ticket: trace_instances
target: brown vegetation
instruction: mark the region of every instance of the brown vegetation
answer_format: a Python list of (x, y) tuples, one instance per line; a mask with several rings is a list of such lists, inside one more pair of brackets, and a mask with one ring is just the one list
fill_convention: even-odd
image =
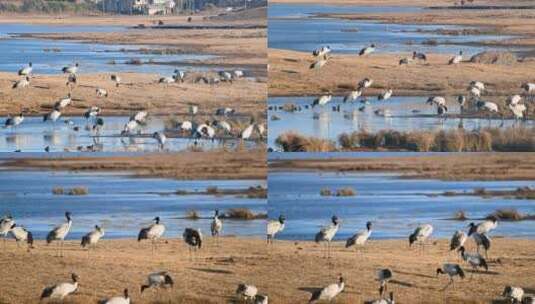
[(219, 217), (223, 219), (244, 220), (245, 220), (267, 219), (267, 214), (263, 213), (259, 213), (257, 214), (253, 213), (250, 209), (244, 208), (231, 208), (224, 212), (224, 213)]
[(287, 132), (280, 135), (274, 142), (285, 152), (327, 152), (335, 150), (335, 143), (330, 140), (303, 136), (299, 134), (292, 132)]
[[(37, 303), (43, 287), (69, 280), (71, 271), (80, 275), (80, 288), (76, 294), (66, 299), (65, 303), (78, 304), (96, 303), (99, 299), (122, 294), (123, 288), (129, 288), (133, 301), (140, 304), (159, 303), (179, 304), (222, 303), (233, 302), (236, 288), (239, 283), (253, 284), (275, 304), (305, 303), (310, 297), (313, 290), (335, 282), (339, 273), (343, 274), (347, 282), (345, 291), (335, 300), (338, 304), (361, 303), (367, 300), (378, 298), (376, 273), (379, 268), (391, 268), (394, 276), (387, 289), (395, 293), (397, 303), (435, 303), (435, 299), (443, 299), (452, 304), (482, 304), (501, 299), (500, 294), (505, 285), (519, 286), (529, 291), (534, 289), (535, 266), (529, 262), (535, 254), (534, 240), (527, 240), (494, 238), (489, 255), (489, 273), (477, 272), (469, 279), (472, 274), (469, 266), (462, 264), (468, 276), (461, 285), (459, 281), (445, 293), (441, 289), (449, 282), (447, 277), (436, 277), (435, 269), (445, 262), (460, 263), (457, 254), (449, 252), (449, 240), (438, 239), (426, 246), (423, 254), (417, 249), (409, 249), (407, 240), (370, 240), (358, 255), (353, 249), (345, 249), (341, 242), (333, 242), (333, 257), (329, 264), (322, 258), (321, 246), (309, 241), (276, 241), (272, 250), (266, 252), (265, 239), (222, 237), (218, 245), (208, 236), (195, 260), (189, 260), (187, 246), (174, 236), (158, 245), (158, 249), (150, 260), (150, 244), (131, 240), (102, 240), (88, 259), (86, 251), (80, 248), (79, 241), (66, 241), (64, 258), (54, 257), (54, 247), (44, 245), (44, 241), (37, 241), (31, 255), (16, 246), (14, 241), (10, 240), (5, 248), (0, 251), (0, 259), (9, 261), (0, 268), (0, 276), (4, 278), (0, 287), (0, 303)], [(175, 281), (174, 289), (157, 291), (149, 289), (140, 297), (139, 286), (146, 281), (147, 273), (168, 270)], [(469, 250), (475, 250), (470, 239), (466, 245)]]
[(473, 154), (461, 153), (452, 154), (405, 156), (393, 156), (372, 158), (346, 157), (341, 156), (331, 158), (284, 160), (274, 160), (270, 162), (270, 170), (315, 170), (345, 172), (389, 172), (398, 173), (405, 178), (428, 178), (446, 180), (535, 180), (535, 153), (477, 153)]
[(266, 153), (261, 150), (246, 151), (183, 152), (178, 154), (148, 154), (140, 156), (129, 156), (99, 157), (97, 162), (95, 157), (57, 158), (36, 158), (14, 159), (6, 161), (5, 165), (14, 168), (36, 168), (54, 170), (97, 171), (127, 171), (137, 176), (150, 177), (161, 177), (185, 180), (212, 179), (265, 179), (267, 174)]

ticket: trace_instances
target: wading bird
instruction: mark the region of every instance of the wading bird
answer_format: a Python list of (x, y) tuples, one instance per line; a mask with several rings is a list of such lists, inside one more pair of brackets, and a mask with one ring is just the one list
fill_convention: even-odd
[(325, 242), (326, 244), (325, 253), (327, 258), (330, 258), (331, 248), (331, 242), (334, 237), (336, 234), (340, 226), (340, 222), (337, 216), (333, 215), (331, 219), (331, 224), (323, 227), (320, 230), (315, 236), (315, 241), (316, 243)]
[(69, 232), (71, 228), (72, 224), (71, 214), (70, 212), (66, 212), (65, 214), (66, 222), (57, 226), (52, 230), (48, 233), (47, 238), (46, 237), (47, 244), (49, 244), (54, 241), (58, 241), (59, 243), (57, 250), (58, 249), (59, 256), (63, 256), (64, 239), (65, 239)]
[(96, 248), (96, 246), (98, 242), (105, 234), (105, 233), (104, 229), (97, 225), (95, 225), (94, 230), (88, 233), (82, 237), (81, 243), (81, 247), (86, 248), (86, 246), (88, 250), (88, 254), (89, 254), (89, 250), (92, 246)]
[(320, 105), (318, 106), (323, 106), (332, 100), (332, 95), (328, 94), (330, 95), (323, 95), (315, 99), (312, 104), (312, 108), (313, 107)]
[(389, 297), (388, 299), (379, 299), (367, 302), (365, 303), (370, 304), (395, 304), (394, 297), (394, 296), (393, 292), (390, 292)]
[(462, 50), (460, 50), (458, 55), (456, 55), (449, 60), (449, 65), (457, 64), (461, 63), (461, 62), (463, 59), (463, 54)]
[(21, 242), (26, 242), (28, 247), (27, 246), (28, 253), (33, 247), (33, 236), (31, 232), (26, 229), (22, 226), (18, 226), (14, 223), (11, 227), (11, 229), (9, 232), (13, 237), (16, 241), (16, 242), (19, 247)]
[(358, 90), (353, 90), (349, 92), (349, 94), (345, 96), (343, 101), (344, 103), (349, 101), (353, 101), (358, 100), (356, 99), (362, 95), (362, 90), (360, 89), (356, 89)]
[(112, 74), (110, 77), (112, 82), (114, 82), (116, 87), (119, 87), (121, 82), (121, 80), (120, 76), (116, 74)]
[(373, 80), (368, 78), (366, 78), (362, 80), (358, 83), (358, 87), (361, 89), (368, 88), (373, 84)]
[(505, 286), (503, 293), (502, 291), (502, 296), (511, 301), (511, 303), (518, 303), (518, 304), (522, 303), (522, 300), (524, 295), (524, 291), (521, 287)]
[(437, 277), (441, 274), (445, 274), (449, 276), (450, 281), (449, 282), (444, 288), (444, 290), (448, 288), (451, 284), (452, 285), (454, 286), (454, 282), (453, 277), (458, 276), (462, 279), (466, 278), (465, 277), (465, 273), (463, 269), (462, 269), (460, 265), (456, 264), (444, 263), (446, 264), (443, 264), (442, 268), (437, 268), (436, 273)]
[(415, 242), (419, 242), (421, 246), (422, 250), (423, 250), (425, 245), (425, 241), (430, 237), (433, 232), (433, 226), (429, 224), (422, 224), (424, 225), (419, 225), (409, 237), (409, 245), (412, 246)]
[(202, 234), (200, 230), (201, 229), (187, 228), (186, 228), (183, 233), (183, 239), (184, 241), (188, 246), (190, 257), (191, 260), (192, 258), (192, 254), (201, 249), (202, 245)]
[(320, 57), (322, 57), (328, 54), (332, 51), (330, 47), (330, 46), (326, 45), (328, 46), (323, 46), (316, 49), (312, 52), (313, 56)]
[(491, 240), (486, 234), (482, 233), (481, 234), (476, 232), (471, 235), (473, 239), (476, 244), (477, 251), (479, 254), (480, 250), (480, 246), (481, 248), (482, 246), (485, 251), (485, 256), (488, 260), (488, 251), (490, 248), (491, 244)]
[(172, 288), (174, 284), (174, 281), (170, 275), (167, 271), (163, 271), (161, 272), (157, 272), (149, 274), (147, 278), (147, 283), (140, 286), (140, 293), (142, 294), (146, 289), (151, 288)]
[(67, 66), (62, 68), (62, 72), (65, 74), (69, 74), (76, 75), (78, 71), (79, 67), (79, 64), (77, 63), (73, 64), (75, 65)]
[(8, 117), (5, 122), (5, 126), (6, 128), (11, 127), (15, 127), (19, 125), (23, 122), (24, 118), (23, 113), (19, 113), (21, 114), (12, 117)]
[(221, 220), (219, 218), (219, 211), (217, 208), (214, 213), (214, 216), (211, 225), (211, 233), (212, 237), (215, 237), (217, 242), (219, 241), (219, 237), (222, 230), (223, 224)]
[(474, 271), (481, 267), (485, 269), (485, 271), (488, 271), (488, 265), (485, 259), (478, 253), (470, 253), (466, 252), (465, 247), (461, 246), (458, 250), (463, 260), (469, 264), (470, 264)]
[(377, 273), (377, 278), (380, 283), (379, 293), (381, 298), (383, 296), (384, 292), (386, 292), (388, 288), (387, 283), (392, 279), (393, 275), (392, 271), (391, 270), (387, 268), (388, 269), (380, 269)]
[(151, 242), (152, 254), (156, 248), (157, 242), (163, 235), (165, 231), (165, 225), (161, 224), (160, 221), (160, 217), (158, 216), (153, 219), (154, 223), (153, 223), (149, 226), (141, 229), (138, 235), (138, 243), (142, 240), (150, 240)]
[(392, 89), (388, 89), (388, 90), (382, 93), (378, 96), (378, 100), (382, 100), (386, 101), (387, 100), (391, 97), (393, 93)]
[(33, 69), (32, 62), (29, 62), (27, 66), (20, 69), (19, 68), (18, 75), (21, 76), (30, 76), (32, 73)]
[(165, 142), (166, 144), (167, 139), (166, 135), (162, 132), (154, 132), (152, 136), (153, 138), (157, 140), (159, 147), (160, 150), (163, 150), (164, 148)]
[(28, 76), (25, 77), (17, 81), (12, 85), (12, 89), (20, 89), (24, 88), (29, 87), (30, 83), (30, 77)]
[(15, 220), (9, 215), (0, 219), (0, 235), (3, 239), (4, 247), (6, 243), (6, 239), (10, 231), (12, 226), (15, 225)]
[(340, 275), (337, 283), (334, 283), (327, 286), (320, 290), (318, 290), (312, 294), (312, 296), (308, 303), (311, 304), (316, 303), (320, 301), (325, 301), (330, 302), (344, 290), (345, 285), (344, 278)]
[(375, 44), (371, 44), (370, 46), (363, 48), (359, 51), (359, 56), (363, 56), (368, 55), (374, 52), (376, 48)]
[(486, 234), (490, 233), (493, 230), (497, 228), (498, 222), (496, 218), (495, 217), (491, 217), (491, 218), (480, 223), (476, 224), (472, 222), (468, 225), (469, 229), (468, 236), (471, 236), (473, 233)]
[(104, 97), (108, 97), (108, 91), (102, 88), (96, 88), (96, 96), (101, 98)]
[(421, 60), (425, 62), (426, 62), (427, 58), (426, 54), (414, 51), (413, 50), (413, 55), (412, 59), (414, 60), (416, 59)]
[(461, 230), (457, 230), (453, 235), (450, 241), (450, 250), (452, 251), (458, 249), (463, 246), (467, 239), (467, 236), (465, 232)]
[(103, 301), (101, 301), (101, 304), (130, 304), (131, 302), (129, 295), (128, 289), (124, 289), (123, 294), (122, 296), (118, 296), (112, 297)]
[(366, 229), (362, 231), (360, 231), (354, 234), (354, 235), (347, 239), (345, 247), (348, 248), (354, 245), (356, 245), (357, 251), (359, 246), (364, 246), (367, 240), (368, 240), (371, 235), (372, 231), (372, 223), (368, 221), (366, 224)]
[(257, 289), (254, 285), (250, 285), (241, 283), (242, 284), (239, 284), (235, 292), (238, 299), (247, 303), (251, 301), (254, 301), (257, 295), (258, 290)]
[(46, 298), (63, 300), (67, 296), (76, 292), (79, 286), (78, 279), (79, 281), (79, 276), (73, 272), (71, 275), (72, 282), (60, 283), (56, 285), (44, 288), (41, 295), (40, 299), (42, 300)]
[(325, 55), (324, 56), (313, 63), (309, 66), (309, 69), (318, 69), (322, 68), (328, 61), (329, 59), (330, 58)]
[(285, 217), (281, 214), (277, 220), (272, 220), (268, 221), (267, 226), (267, 244), (273, 244), (273, 241), (277, 233), (281, 232), (284, 230), (285, 226)]
[(68, 106), (72, 103), (72, 98), (71, 93), (68, 93), (67, 97), (59, 99), (55, 104), (53, 108), (60, 109), (64, 108)]

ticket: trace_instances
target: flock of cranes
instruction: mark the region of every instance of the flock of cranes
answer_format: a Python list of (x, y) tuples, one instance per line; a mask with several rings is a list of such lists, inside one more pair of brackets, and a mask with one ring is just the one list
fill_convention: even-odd
[[(188, 107), (190, 119), (185, 119), (174, 126), (179, 133), (180, 137), (192, 138), (196, 140), (201, 139), (214, 140), (220, 138), (233, 138), (243, 140), (250, 140), (255, 138), (264, 139), (266, 129), (264, 125), (251, 118), (249, 123), (243, 127), (235, 109), (224, 107), (216, 109), (210, 116), (216, 117), (202, 121), (199, 117), (199, 105), (193, 104)], [(60, 70), (67, 75), (67, 82), (68, 92), (66, 96), (58, 99), (54, 104), (50, 112), (43, 115), (43, 122), (56, 123), (62, 116), (66, 108), (74, 104), (75, 89), (79, 83), (78, 76), (80, 65), (76, 64), (64, 67)], [(80, 146), (76, 149), (80, 151), (94, 151), (99, 149), (98, 141), (105, 123), (100, 106), (90, 106), (84, 114), (87, 122), (85, 129), (91, 132), (95, 144), (87, 147)], [(142, 128), (148, 124), (148, 111), (139, 111), (132, 115), (119, 134), (130, 137), (142, 135)], [(219, 77), (210, 78), (202, 77), (195, 79), (195, 83), (202, 82), (212, 84), (222, 82), (231, 83), (244, 77), (244, 72), (240, 70), (235, 70), (230, 72), (222, 71), (218, 73)], [(20, 69), (18, 73), (22, 78), (15, 82), (11, 88), (15, 89), (23, 89), (30, 86), (34, 71), (31, 61), (27, 66)], [(158, 82), (167, 85), (173, 83), (183, 83), (187, 75), (185, 71), (175, 70), (172, 76), (159, 78)], [(24, 112), (16, 115), (9, 115), (4, 123), (4, 128), (16, 128), (24, 122)], [(151, 136), (157, 143), (159, 150), (163, 150), (167, 140), (167, 130), (154, 132)], [(111, 92), (105, 88), (97, 87), (95, 91), (96, 98), (105, 99), (111, 97)], [(114, 87), (122, 86), (122, 78), (117, 74), (112, 74), (109, 78)], [(75, 131), (79, 131), (81, 127), (74, 124), (72, 120), (68, 119), (63, 121)], [(44, 151), (49, 151), (50, 147), (46, 146)]]
[[(457, 101), (461, 109), (460, 118), (464, 114), (464, 110), (470, 108), (473, 113), (481, 112), (487, 114), (489, 119), (494, 114), (502, 118), (502, 122), (508, 112), (517, 120), (524, 120), (528, 119), (528, 112), (529, 104), (535, 102), (535, 83), (525, 83), (520, 86), (519, 94), (506, 97), (505, 104), (505, 108), (500, 109), (499, 105), (490, 101), (486, 101), (481, 99), (482, 94), (485, 90), (485, 84), (480, 81), (472, 81), (467, 90), (468, 94), (462, 94), (457, 97)], [(356, 101), (361, 97), (359, 111), (363, 112), (370, 103), (369, 98), (363, 95), (365, 89), (370, 87), (373, 83), (372, 79), (366, 78), (358, 83), (356, 87), (348, 92), (343, 99), (343, 103)], [(322, 46), (312, 51), (312, 55), (317, 58), (315, 62), (310, 65), (310, 69), (318, 70), (325, 66), (331, 57), (332, 49), (328, 46)], [(431, 96), (426, 102), (436, 106), (436, 112), (438, 117), (445, 117), (448, 111), (448, 109), (445, 96)], [(409, 64), (416, 60), (426, 62), (428, 58), (426, 54), (414, 51), (411, 57), (402, 58), (399, 63), (400, 65)], [(331, 93), (320, 96), (313, 101), (312, 107), (319, 106), (324, 106), (332, 100), (333, 95)], [(394, 92), (391, 88), (388, 88), (377, 96), (377, 101), (386, 101), (392, 97)], [(367, 56), (376, 51), (375, 43), (358, 51), (358, 56)], [(461, 50), (458, 54), (450, 58), (447, 64), (454, 65), (463, 63), (463, 53)], [(389, 109), (380, 109), (373, 112), (377, 115), (387, 117), (392, 116)], [(333, 111), (340, 111), (340, 106), (333, 106)]]

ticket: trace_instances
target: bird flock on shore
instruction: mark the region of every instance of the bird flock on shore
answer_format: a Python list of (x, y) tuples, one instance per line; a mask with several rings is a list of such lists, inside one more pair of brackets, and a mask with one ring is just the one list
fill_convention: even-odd
[[(535, 101), (535, 83), (526, 82), (521, 85), (517, 94), (506, 97), (504, 101), (505, 107), (501, 108), (497, 103), (485, 100), (486, 85), (482, 82), (474, 79), (467, 87), (467, 93), (452, 97), (452, 103), (457, 103), (461, 111), (453, 116), (461, 119), (458, 127), (463, 128), (462, 117), (479, 117), (484, 114), (489, 120), (493, 117), (502, 119), (501, 127), (505, 118), (509, 116), (519, 122), (529, 120), (529, 108)], [(365, 96), (364, 92), (374, 84), (378, 87), (384, 87), (384, 85), (378, 84), (368, 77), (357, 82), (354, 88), (346, 92), (341, 101), (347, 103), (359, 102), (358, 111), (363, 113), (369, 105), (379, 107), (372, 111), (375, 115), (388, 118), (393, 116), (387, 102), (395, 95), (393, 89), (388, 87), (379, 94), (374, 103), (369, 95)], [(326, 44), (312, 51), (312, 55), (317, 59), (308, 67), (319, 72), (327, 65), (332, 56), (333, 49)], [(448, 113), (448, 96), (430, 96), (425, 103), (436, 107), (436, 116), (444, 121)], [(305, 109), (313, 109), (318, 106), (322, 108), (333, 101), (333, 91), (326, 94), (321, 95), (314, 99), (311, 105), (307, 104), (303, 106), (297, 105), (290, 110), (299, 112)], [(410, 57), (401, 58), (398, 65), (405, 65), (420, 62), (427, 63), (428, 56), (424, 53), (414, 51)], [(375, 52), (377, 47), (374, 43), (358, 51), (358, 56), (369, 56)], [(452, 56), (446, 64), (452, 65), (458, 65), (463, 63), (463, 51), (456, 55)], [(336, 104), (331, 107), (333, 112), (341, 112), (341, 104)], [(270, 106), (269, 110), (283, 110), (284, 106)], [(357, 112), (353, 111), (346, 116), (353, 117)], [(420, 111), (415, 109), (411, 113), (417, 113)], [(316, 111), (313, 118), (317, 118)]]
[[(129, 138), (130, 142), (135, 142), (135, 137), (149, 137), (154, 139), (159, 149), (163, 149), (170, 136), (194, 140), (194, 145), (198, 144), (198, 139), (215, 140), (237, 139), (242, 140), (264, 140), (266, 127), (253, 117), (249, 118), (247, 123), (243, 122), (240, 114), (235, 109), (227, 107), (218, 108), (212, 113), (200, 113), (200, 104), (190, 104), (183, 120), (170, 119), (170, 123), (165, 130), (154, 132), (150, 134), (143, 134), (144, 129), (148, 124), (150, 118), (147, 111), (143, 110), (133, 113), (117, 136)], [(54, 126), (61, 118), (68, 107), (73, 107), (76, 103), (75, 92), (80, 83), (80, 66), (78, 62), (72, 65), (63, 67), (60, 71), (67, 76), (66, 85), (69, 92), (54, 103), (51, 110), (43, 116), (43, 122), (48, 123)], [(93, 152), (102, 150), (101, 135), (105, 122), (102, 109), (95, 105), (88, 108), (84, 115), (86, 121), (85, 130), (89, 132), (93, 139), (93, 144), (86, 146), (79, 146), (75, 149), (79, 151)], [(195, 83), (215, 85), (223, 82), (229, 84), (244, 78), (245, 74), (241, 69), (231, 71), (219, 71), (216, 77), (199, 76), (192, 80)], [(34, 70), (32, 62), (20, 69), (17, 74), (22, 78), (12, 84), (12, 90), (26, 90), (31, 87)], [(170, 76), (162, 77), (156, 81), (163, 85), (164, 89), (172, 84), (185, 82), (188, 76), (186, 72), (178, 69)], [(4, 127), (16, 130), (25, 120), (24, 112), (6, 117)], [(108, 99), (119, 93), (115, 92), (111, 88), (95, 87), (95, 99)], [(117, 88), (131, 84), (125, 84), (119, 74), (113, 74), (109, 76), (110, 86)], [(76, 132), (80, 131), (84, 126), (77, 125), (73, 120), (65, 118), (63, 122), (72, 130)], [(51, 151), (51, 147), (47, 146), (43, 148), (47, 152)], [(65, 148), (66, 153), (71, 151)]]
[[(488, 253), (491, 247), (490, 233), (498, 227), (498, 220), (492, 217), (479, 223), (470, 223), (467, 227), (467, 231), (457, 230), (452, 235), (449, 248), (451, 252), (455, 252), (461, 263), (446, 262), (436, 269), (436, 276), (445, 275), (450, 279), (442, 290), (446, 291), (451, 286), (455, 287), (455, 278), (465, 279), (466, 275), (465, 267), (471, 267), (471, 276), (483, 270), (488, 273), (490, 261)], [(9, 236), (15, 239), (17, 245), (26, 242), (28, 251), (35, 250), (33, 234), (24, 227), (16, 224), (14, 217), (6, 216), (0, 220), (0, 235), (3, 239), (4, 245)], [(341, 225), (341, 220), (334, 214), (329, 225), (321, 227), (314, 237), (315, 244), (323, 244), (322, 257), (329, 260), (332, 258), (332, 244)], [(64, 257), (64, 242), (72, 228), (73, 220), (70, 212), (66, 212), (64, 222), (54, 227), (46, 236), (46, 245), (57, 242), (56, 256)], [(166, 231), (166, 226), (157, 215), (151, 224), (141, 228), (136, 241), (150, 241), (153, 256)], [(70, 281), (43, 288), (41, 298), (63, 299), (79, 290), (80, 277), (73, 272)], [(366, 302), (376, 304), (394, 304), (394, 292), (388, 290), (388, 282), (394, 278), (396, 272), (389, 268), (382, 268), (377, 271), (376, 277), (378, 282), (379, 299)], [(323, 301), (330, 302), (345, 290), (346, 279), (339, 273), (337, 281), (313, 292), (308, 304)], [(421, 254), (425, 254), (425, 246), (429, 244), (435, 228), (429, 224), (420, 224), (408, 235), (409, 247), (418, 246)], [(189, 251), (190, 261), (195, 261), (197, 253), (203, 248), (204, 236), (199, 228), (187, 227), (181, 236)], [(268, 304), (268, 295), (259, 293), (256, 286), (240, 282), (235, 293), (237, 298), (247, 303)], [(173, 288), (174, 280), (168, 270), (149, 273), (146, 283), (142, 283), (140, 290), (141, 294), (148, 288)], [(363, 250), (372, 234), (373, 223), (368, 221), (364, 229), (356, 232), (345, 241), (344, 248), (356, 247), (357, 256), (362, 256)], [(273, 248), (275, 238), (279, 233), (283, 232), (287, 224), (285, 215), (281, 215), (276, 219), (268, 220), (266, 227), (266, 242), (268, 247)], [(97, 224), (93, 229), (82, 237), (80, 246), (86, 250), (89, 259), (91, 250), (96, 248), (98, 243), (105, 235), (105, 230)], [(502, 296), (514, 303), (531, 303), (533, 297), (525, 294), (523, 288), (505, 285)], [(219, 238), (223, 230), (223, 222), (220, 217), (219, 210), (215, 209), (210, 226), (210, 232), (217, 246), (219, 246)], [(130, 296), (127, 288), (122, 295), (110, 298), (102, 303), (115, 304), (130, 303)], [(471, 237), (476, 251), (467, 251), (468, 241)], [(499, 259), (493, 263), (500, 263)]]

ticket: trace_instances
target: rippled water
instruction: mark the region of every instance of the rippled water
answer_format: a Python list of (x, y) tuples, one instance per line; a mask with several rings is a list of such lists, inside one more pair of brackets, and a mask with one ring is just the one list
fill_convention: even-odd
[[(269, 120), (269, 139), (268, 143), (270, 147), (275, 147), (274, 141), (280, 134), (290, 131), (294, 131), (304, 135), (331, 139), (335, 141), (340, 133), (364, 130), (370, 132), (392, 129), (398, 131), (422, 131), (426, 130), (435, 131), (446, 129), (454, 129), (459, 127), (460, 119), (454, 118), (443, 119), (436, 116), (436, 108), (425, 103), (428, 97), (399, 97), (395, 96), (386, 101), (378, 101), (374, 98), (370, 98), (370, 103), (361, 113), (358, 109), (363, 105), (359, 102), (343, 103), (343, 97), (334, 97), (330, 103), (323, 107), (305, 109), (305, 105), (311, 105), (315, 97), (271, 97), (268, 101), (269, 106), (281, 106), (287, 103), (293, 103), (301, 106), (303, 110), (299, 112), (288, 112), (280, 110), (268, 110), (268, 117), (277, 116), (281, 120)], [(472, 130), (487, 127), (500, 127), (503, 122), (503, 127), (516, 126), (521, 124), (512, 119), (504, 120), (498, 119), (464, 118), (462, 122), (465, 130)], [(378, 109), (389, 109), (393, 117), (380, 117), (373, 112)], [(449, 103), (448, 107), (449, 113), (460, 113), (459, 105)], [(534, 121), (522, 122), (522, 126), (529, 127), (535, 125)], [(332, 111), (332, 105), (341, 105), (341, 112)]]
[[(268, 12), (269, 23), (268, 44), (270, 48), (286, 49), (309, 52), (322, 45), (330, 45), (334, 52), (349, 53), (355, 53), (362, 48), (372, 43), (377, 44), (377, 52), (411, 52), (415, 50), (433, 53), (458, 53), (459, 49), (463, 50), (466, 55), (471, 55), (491, 48), (495, 49), (495, 46), (490, 47), (470, 45), (456, 45), (440, 44), (446, 42), (455, 43), (480, 42), (480, 41), (505, 39), (511, 37), (488, 35), (460, 35), (456, 36), (428, 33), (424, 31), (433, 31), (441, 29), (462, 29), (466, 27), (435, 25), (388, 24), (371, 21), (351, 20), (345, 20), (330, 18), (318, 18), (311, 15), (319, 13), (396, 13), (417, 12), (422, 9), (414, 7), (377, 7), (355, 6), (314, 5), (304, 4), (270, 4)], [(430, 39), (436, 40), (440, 43), (436, 46), (422, 45), (422, 42)], [(416, 32), (420, 29), (424, 32)]]
[[(133, 45), (103, 44), (56, 40), (18, 38), (17, 35), (31, 33), (42, 33), (97, 32), (116, 32), (127, 31), (125, 27), (98, 26), (94, 27), (88, 26), (53, 26), (18, 24), (0, 24), (0, 52), (2, 56), (0, 63), (0, 71), (15, 72), (30, 62), (34, 63), (34, 74), (60, 74), (62, 67), (78, 62), (80, 66), (80, 73), (103, 72), (133, 72), (150, 73), (171, 74), (176, 68), (201, 70), (206, 68), (186, 64), (166, 65), (155, 64), (133, 65), (124, 63), (133, 59), (140, 60), (144, 62), (152, 61), (156, 63), (191, 61), (200, 61), (215, 57), (210, 55), (185, 54), (169, 55), (145, 54), (136, 51), (144, 47), (143, 45)], [(147, 48), (159, 48), (153, 45)], [(109, 64), (113, 61), (117, 64)]]
[[(268, 177), (269, 197), (268, 215), (275, 217), (282, 213), (288, 218), (285, 230), (280, 234), (280, 238), (289, 239), (312, 240), (319, 227), (328, 223), (331, 216), (335, 213), (342, 221), (341, 227), (336, 239), (343, 239), (364, 228), (366, 222), (371, 220), (374, 224), (373, 238), (407, 238), (418, 224), (429, 223), (435, 227), (434, 237), (449, 238), (455, 230), (464, 229), (469, 222), (446, 220), (459, 210), (465, 210), (470, 218), (482, 218), (500, 208), (515, 208), (520, 211), (531, 214), (535, 213), (535, 205), (533, 200), (520, 200), (494, 197), (484, 198), (469, 196), (446, 197), (442, 196), (428, 196), (446, 191), (471, 191), (475, 188), (483, 187), (488, 190), (513, 189), (524, 186), (535, 187), (535, 181), (444, 181), (424, 179), (400, 179), (396, 175), (383, 173), (371, 174), (341, 174), (329, 172), (270, 172)], [(521, 222), (500, 222), (498, 228), (492, 235), (535, 238), (535, 221), (523, 221)], [(322, 188), (336, 189), (348, 186), (358, 191), (355, 197), (322, 197), (319, 193)]]
[[(153, 178), (134, 178), (115, 173), (86, 173), (19, 171), (0, 171), (0, 215), (9, 214), (13, 215), (18, 225), (23, 225), (39, 239), (44, 238), (50, 229), (64, 221), (63, 213), (68, 210), (72, 213), (73, 224), (69, 239), (77, 239), (92, 229), (95, 224), (101, 224), (106, 230), (106, 238), (136, 238), (140, 228), (150, 223), (155, 216), (160, 216), (167, 229), (166, 237), (179, 237), (185, 227), (196, 227), (209, 234), (210, 219), (203, 219), (195, 221), (180, 219), (190, 210), (197, 210), (202, 217), (213, 216), (213, 210), (217, 208), (223, 211), (229, 208), (248, 208), (257, 213), (265, 213), (266, 199), (258, 199), (238, 198), (234, 196), (217, 196), (195, 195), (179, 196), (170, 194), (177, 190), (202, 191), (211, 186), (216, 186), (220, 189), (245, 189), (251, 186), (265, 185), (265, 181), (257, 180), (237, 180), (231, 181), (217, 180), (181, 181)], [(246, 221), (237, 221), (225, 220), (223, 233), (247, 236), (265, 235), (265, 224), (264, 220)], [(73, 188), (77, 186), (88, 187), (89, 194), (80, 196), (53, 195), (51, 190), (55, 187)]]
[[(26, 117), (22, 124), (13, 128), (0, 128), (0, 152), (12, 152), (18, 150), (22, 152), (44, 152), (44, 148), (48, 146), (51, 152), (77, 151), (78, 146), (98, 145), (100, 152), (150, 152), (159, 150), (156, 140), (149, 136), (154, 132), (164, 130), (165, 118), (154, 116), (148, 121), (147, 125), (138, 129), (144, 136), (123, 137), (119, 136), (129, 118), (125, 116), (112, 116), (110, 117), (103, 117), (104, 123), (100, 136), (96, 138), (96, 133), (85, 127), (90, 125), (84, 117), (63, 117), (55, 123), (43, 121), (42, 117)], [(239, 140), (212, 141), (203, 139), (199, 140), (184, 138), (168, 138), (163, 150), (170, 151), (179, 151), (187, 149), (195, 145), (204, 149), (210, 149), (224, 147), (232, 148), (239, 144)], [(245, 147), (253, 147), (255, 142), (246, 142)], [(6, 118), (0, 118), (0, 125), (3, 126)], [(79, 131), (74, 130), (75, 125), (79, 127)]]

